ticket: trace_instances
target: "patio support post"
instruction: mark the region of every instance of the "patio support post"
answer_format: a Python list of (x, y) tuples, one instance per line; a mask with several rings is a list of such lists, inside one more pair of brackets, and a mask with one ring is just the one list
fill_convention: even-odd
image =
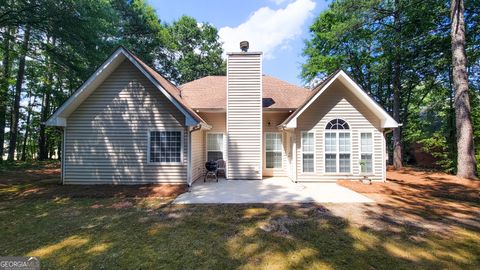
[(297, 141), (295, 129), (292, 130), (293, 142), (293, 171), (294, 169), (293, 178), (294, 182), (297, 183), (297, 145), (296, 141)]
[(62, 186), (64, 184), (65, 172), (65, 156), (66, 150), (65, 152), (66, 142), (66, 126), (65, 126), (61, 128), (62, 136), (62, 148), (60, 153), (61, 155), (61, 182)]
[(193, 132), (201, 130), (202, 126), (200, 125), (196, 125), (198, 126), (190, 126), (186, 128), (187, 130), (187, 179), (187, 184), (189, 188), (190, 188), (193, 182), (192, 163), (192, 134)]
[(192, 183), (192, 166), (191, 161), (192, 163), (191, 152), (191, 134), (192, 130), (191, 127), (187, 127), (187, 168), (187, 181), (188, 187), (191, 187)]

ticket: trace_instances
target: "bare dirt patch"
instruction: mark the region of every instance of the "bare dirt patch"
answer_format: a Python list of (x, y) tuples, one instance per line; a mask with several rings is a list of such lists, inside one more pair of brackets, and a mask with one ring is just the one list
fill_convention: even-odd
[(338, 181), (338, 184), (364, 194), (399, 195), (416, 195), (436, 197), (463, 201), (480, 202), (480, 181), (460, 178), (453, 175), (437, 172), (432, 172), (424, 171), (412, 168), (405, 168), (399, 171), (389, 169), (387, 173), (387, 182), (383, 183), (374, 183), (370, 185), (366, 185), (356, 181)]
[(374, 183), (369, 186), (356, 181), (338, 181), (338, 184), (363, 194), (378, 202), (374, 204), (352, 205), (342, 208), (338, 205), (329, 207), (335, 213), (343, 216), (347, 215), (355, 223), (384, 229), (389, 227), (392, 232), (407, 228), (421, 233), (427, 230), (448, 233), (453, 227), (480, 229), (480, 181), (459, 178), (444, 173), (423, 171), (412, 168), (406, 168), (400, 171), (388, 170), (386, 183)]

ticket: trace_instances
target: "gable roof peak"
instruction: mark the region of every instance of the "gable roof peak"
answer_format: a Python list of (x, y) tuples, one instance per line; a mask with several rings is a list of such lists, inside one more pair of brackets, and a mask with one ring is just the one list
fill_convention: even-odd
[(341, 79), (347, 86), (346, 88), (356, 96), (376, 115), (381, 119), (382, 128), (397, 128), (399, 125), (377, 102), (361, 88), (359, 84), (355, 82), (351, 76), (341, 69), (337, 69), (336, 71), (328, 76), (313, 89), (311, 94), (300, 107), (291, 114), (279, 127), (286, 128), (296, 128), (297, 122), (297, 118), (318, 98), (319, 98), (332, 83), (338, 79)]
[(208, 125), (198, 114), (193, 111), (180, 96), (180, 90), (172, 83), (146, 64), (121, 44), (96, 70), (57, 110), (53, 114), (47, 121), (46, 124), (52, 126), (66, 126), (66, 119), (101, 83), (127, 58), (140, 72), (144, 74), (155, 87), (165, 95), (167, 99), (173, 103), (178, 110), (180, 110), (185, 117), (185, 126), (191, 126), (199, 124)]

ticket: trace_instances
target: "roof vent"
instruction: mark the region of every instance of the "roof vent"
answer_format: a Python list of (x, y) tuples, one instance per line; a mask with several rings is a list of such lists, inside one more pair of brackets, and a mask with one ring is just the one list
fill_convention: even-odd
[(247, 52), (249, 48), (249, 42), (247, 41), (241, 41), (240, 44), (240, 48), (243, 52)]

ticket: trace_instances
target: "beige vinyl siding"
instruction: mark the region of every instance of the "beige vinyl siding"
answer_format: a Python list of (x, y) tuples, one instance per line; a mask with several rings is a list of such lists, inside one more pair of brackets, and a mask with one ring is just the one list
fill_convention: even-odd
[(226, 131), (226, 113), (201, 113), (200, 111), (199, 116), (207, 122), (211, 127), (212, 128), (206, 131), (207, 132), (216, 132), (225, 133)]
[[(208, 130), (203, 130), (194, 132), (192, 138), (192, 170), (193, 180), (197, 180), (203, 176), (205, 170), (204, 165), (206, 161), (206, 133), (211, 132), (217, 132), (225, 134), (226, 130), (226, 118), (225, 113), (199, 113), (199, 116), (207, 122), (212, 128)], [(226, 155), (226, 153), (223, 154)]]
[(262, 86), (261, 63), (261, 54), (243, 53), (238, 54), (229, 54), (227, 61), (227, 145), (228, 163), (227, 178), (232, 179), (262, 179)]
[[(343, 179), (356, 178), (360, 177), (360, 132), (364, 131), (373, 133), (373, 145), (374, 149), (373, 158), (373, 174), (370, 178), (373, 180), (383, 180), (385, 167), (384, 162), (384, 140), (382, 131), (380, 127), (380, 120), (359, 100), (349, 91), (345, 87), (340, 81), (336, 81), (308, 108), (304, 112), (298, 119), (296, 132), (297, 162), (297, 181), (334, 181), (338, 179)], [(324, 152), (324, 137), (325, 127), (328, 122), (336, 117), (347, 121), (350, 127), (351, 137), (351, 173), (341, 173), (335, 174), (329, 173), (325, 173), (324, 162), (325, 157)], [(302, 173), (301, 131), (313, 131), (315, 134), (315, 173)]]
[(266, 169), (265, 161), (265, 152), (266, 154), (265, 147), (265, 139), (263, 140), (262, 147), (263, 166), (263, 170), (262, 175), (265, 176), (287, 176), (288, 165), (286, 152), (287, 142), (287, 138), (286, 133), (279, 129), (278, 126), (288, 117), (290, 113), (276, 112), (269, 112), (267, 113), (263, 113), (263, 138), (265, 138), (265, 132), (277, 132), (282, 134), (282, 168), (273, 170), (271, 169)]
[[(187, 132), (182, 124), (185, 120), (183, 114), (157, 89), (126, 59), (67, 119), (66, 135), (65, 176), (65, 184), (113, 184), (164, 183), (186, 183), (187, 173)], [(147, 162), (148, 136), (150, 130), (181, 130), (184, 136), (182, 158), (182, 164), (176, 165), (152, 164)]]
[[(226, 113), (199, 113), (200, 117), (206, 121), (211, 127), (212, 128), (203, 132), (203, 143), (204, 141), (202, 153), (203, 163), (205, 163), (207, 159), (207, 144), (206, 140), (207, 140), (206, 134), (210, 132), (215, 133), (223, 133), (224, 135), (224, 140), (226, 140)], [(226, 161), (228, 167), (227, 152), (226, 154), (227, 149), (224, 149), (225, 153), (224, 154), (224, 158)]]
[(197, 130), (192, 133), (192, 167), (192, 180), (196, 180), (201, 177), (203, 173), (204, 163), (203, 150), (204, 152), (204, 132), (201, 130)]
[[(287, 176), (287, 169), (286, 143), (286, 137), (285, 132), (280, 131), (277, 126), (283, 122), (287, 118), (290, 113), (276, 112), (270, 112), (268, 113), (263, 113), (262, 128), (263, 132), (263, 136), (265, 136), (265, 132), (278, 132), (282, 133), (283, 145), (282, 162), (283, 168), (275, 173), (275, 176)], [(203, 132), (203, 140), (204, 140), (202, 156), (202, 167), (203, 169), (203, 164), (206, 160), (206, 154), (207, 156), (206, 147), (206, 134), (210, 132), (215, 133), (226, 133), (226, 113), (200, 113), (199, 114), (212, 128)], [(263, 144), (262, 149), (262, 156), (265, 161), (265, 147)], [(263, 176), (271, 176), (271, 173), (263, 170)], [(228, 165), (228, 159), (227, 161), (227, 167)], [(270, 125), (267, 124), (270, 122)], [(226, 156), (226, 153), (223, 154)]]

